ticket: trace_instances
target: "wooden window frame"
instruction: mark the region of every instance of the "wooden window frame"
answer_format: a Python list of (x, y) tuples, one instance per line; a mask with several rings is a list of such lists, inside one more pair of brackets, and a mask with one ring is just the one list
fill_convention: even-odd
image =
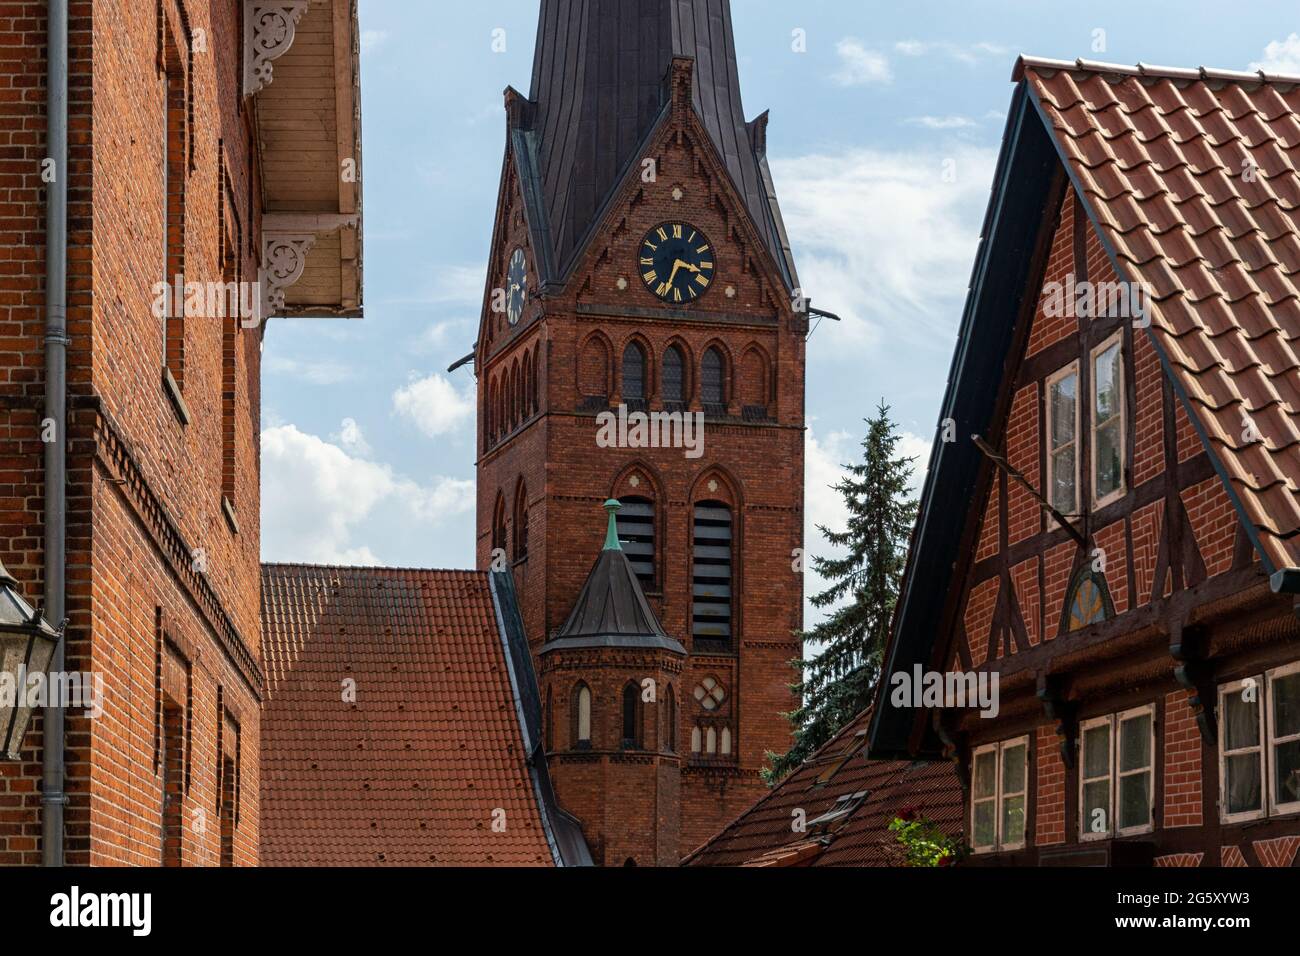
[[(1023, 849), (1028, 842), (1030, 760), (1031, 760), (1030, 735), (1021, 736), (980, 746), (973, 751), (971, 757), (971, 803), (969, 815), (972, 852), (978, 854), (1016, 851)], [(1004, 841), (1003, 824), (1003, 800), (1021, 795), (1025, 802), (1025, 820), (1020, 841), (1012, 843)], [(1024, 746), (1025, 756), (1021, 790), (1007, 793), (1003, 789), (1004, 758), (1005, 751)], [(975, 763), (978, 758), (989, 753), (994, 754), (994, 795), (975, 800)], [(977, 803), (992, 802), (994, 812), (992, 845), (975, 846), (975, 807)]]
[[(1117, 331), (1091, 350), (1089, 356), (1089, 433), (1090, 461), (1089, 494), (1093, 512), (1123, 498), (1127, 494), (1126, 451), (1128, 439), (1126, 391), (1123, 332)], [(1120, 458), (1119, 484), (1115, 490), (1099, 498), (1097, 492), (1097, 438), (1100, 425), (1107, 424), (1117, 420), (1119, 428), (1118, 446)], [(1116, 414), (1104, 423), (1099, 423), (1097, 419), (1097, 359), (1112, 348), (1118, 349), (1118, 366), (1116, 388), (1118, 403)], [(1079, 410), (1076, 406), (1076, 420)]]
[[(1078, 832), (1080, 843), (1110, 839), (1116, 834), (1114, 815), (1116, 754), (1114, 744), (1115, 715), (1111, 714), (1079, 722), (1078, 764), (1078, 803), (1079, 825)], [(1086, 813), (1084, 796), (1085, 784), (1103, 780), (1108, 782), (1108, 795), (1106, 803), (1107, 829), (1101, 832), (1093, 832), (1090, 828)], [(1087, 777), (1086, 735), (1088, 731), (1101, 726), (1107, 727), (1108, 762), (1106, 775), (1102, 777)]]
[[(1268, 735), (1263, 709), (1267, 700), (1263, 675), (1248, 675), (1243, 678), (1218, 686), (1216, 699), (1219, 729), (1217, 745), (1217, 754), (1219, 766), (1219, 817), (1222, 824), (1234, 824), (1267, 818), (1269, 806)], [(1254, 703), (1258, 730), (1258, 742), (1254, 748), (1239, 748), (1228, 753), (1226, 743), (1227, 725), (1225, 699), (1228, 695), (1241, 692), (1249, 681), (1254, 681), (1259, 696)], [(1232, 813), (1228, 811), (1228, 792), (1227, 757), (1247, 754), (1252, 752), (1259, 752), (1260, 792), (1260, 804), (1258, 809)]]
[[(1079, 842), (1089, 842), (1152, 833), (1155, 828), (1155, 784), (1157, 760), (1156, 749), (1157, 714), (1154, 702), (1081, 722), (1079, 728), (1078, 792)], [(1122, 828), (1119, 816), (1120, 782), (1122, 778), (1148, 772), (1147, 798), (1148, 814), (1147, 823)], [(1140, 768), (1127, 771), (1121, 771), (1121, 730), (1125, 721), (1142, 716), (1149, 717), (1149, 763)], [(1106, 777), (1085, 777), (1086, 761), (1085, 740), (1086, 732), (1100, 726), (1108, 727), (1108, 767)], [(1092, 832), (1085, 811), (1084, 791), (1086, 783), (1094, 783), (1103, 779), (1108, 780), (1107, 829), (1101, 832)]]
[(1289, 735), (1282, 741), (1278, 741), (1275, 728), (1274, 687), (1278, 679), (1293, 676), (1300, 672), (1300, 661), (1271, 669), (1266, 676), (1266, 711), (1264, 725), (1267, 746), (1266, 763), (1266, 796), (1271, 817), (1300, 813), (1300, 799), (1283, 803), (1278, 801), (1274, 788), (1275, 780), (1275, 750), (1279, 743), (1288, 743), (1300, 738), (1300, 734)]
[[(1156, 732), (1156, 709), (1154, 702), (1115, 714), (1112, 748), (1114, 780), (1112, 788), (1112, 818), (1115, 834), (1122, 837), (1155, 832)], [(1122, 729), (1125, 721), (1142, 716), (1149, 717), (1149, 763), (1140, 768), (1127, 771), (1122, 769)], [(1133, 776), (1144, 772), (1148, 774), (1147, 797), (1147, 822), (1128, 827), (1121, 826), (1120, 805), (1122, 780), (1127, 776)]]
[[(1081, 377), (1080, 362), (1076, 359), (1050, 375), (1044, 380), (1043, 399), (1043, 432), (1045, 467), (1045, 497), (1051, 506), (1067, 518), (1077, 517), (1077, 512), (1082, 508), (1082, 497), (1080, 489), (1081, 443), (1081, 404), (1079, 392)], [(1052, 413), (1052, 390), (1054, 385), (1072, 375), (1076, 381), (1076, 390), (1074, 404), (1074, 430), (1072, 442), (1074, 449), (1073, 481), (1075, 501), (1073, 510), (1066, 512), (1054, 498), (1055, 480), (1055, 448), (1053, 444), (1054, 417)], [(1055, 519), (1051, 519), (1052, 527), (1056, 525)]]

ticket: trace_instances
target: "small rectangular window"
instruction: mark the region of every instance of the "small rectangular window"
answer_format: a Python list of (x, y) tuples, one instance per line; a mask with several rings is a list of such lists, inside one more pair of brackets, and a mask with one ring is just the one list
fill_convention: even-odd
[(1263, 795), (1264, 762), (1260, 699), (1262, 692), (1262, 680), (1256, 676), (1221, 686), (1219, 691), (1220, 779), (1220, 811), (1223, 822), (1234, 822), (1258, 818), (1265, 814)]
[(1268, 680), (1270, 765), (1270, 799), (1274, 810), (1279, 813), (1300, 812), (1300, 663), (1273, 671)]
[(977, 852), (1019, 849), (1025, 845), (1028, 780), (1028, 737), (1022, 737), (976, 749), (973, 759), (971, 843)]
[(1092, 352), (1092, 414), (1091, 451), (1093, 475), (1092, 484), (1093, 507), (1101, 507), (1121, 497), (1125, 492), (1124, 482), (1125, 410), (1121, 338), (1116, 336)]
[(1052, 507), (1065, 516), (1074, 516), (1078, 510), (1078, 443), (1077, 439), (1079, 415), (1078, 400), (1078, 364), (1074, 363), (1049, 378), (1047, 382), (1046, 411), (1048, 447), (1047, 452), (1047, 496)]
[(1080, 840), (1092, 840), (1150, 831), (1153, 827), (1154, 785), (1154, 704), (1136, 709), (1087, 721), (1081, 725), (1080, 797)]

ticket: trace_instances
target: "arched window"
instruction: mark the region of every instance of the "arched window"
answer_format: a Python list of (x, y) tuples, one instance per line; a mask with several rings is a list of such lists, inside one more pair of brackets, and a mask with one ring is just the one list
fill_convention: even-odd
[(521, 397), (519, 365), (517, 361), (512, 366), (510, 378), (510, 400), (509, 411), (511, 431), (515, 430), (520, 422)]
[(695, 639), (715, 646), (730, 645), (732, 637), (732, 518), (730, 509), (720, 502), (700, 502), (694, 508), (693, 547), (693, 589), (692, 632)]
[[(503, 497), (498, 494), (493, 516), (492, 533), (492, 548), (494, 552), (507, 553), (507, 532), (505, 503)], [(495, 553), (491, 558), (495, 561)]]
[(643, 590), (649, 592), (656, 591), (655, 506), (649, 499), (637, 497), (622, 498), (622, 507), (617, 516), (617, 529), (622, 546)]
[(610, 393), (609, 382), (610, 353), (605, 343), (600, 337), (593, 335), (584, 343), (579, 363), (579, 387), (587, 407), (597, 408), (607, 406)]
[(731, 732), (729, 726), (723, 726), (720, 737), (720, 753), (724, 755), (729, 755), (732, 749)]
[(717, 750), (717, 736), (716, 729), (711, 726), (707, 728), (705, 750), (706, 754), (711, 755), (716, 754)]
[(1113, 605), (1104, 576), (1088, 567), (1084, 567), (1076, 576), (1071, 588), (1069, 600), (1067, 601), (1062, 629), (1067, 632), (1073, 632), (1112, 617), (1114, 613)]
[(633, 683), (629, 683), (623, 688), (622, 701), (622, 744), (625, 749), (639, 748), (641, 735), (640, 731), (639, 710), (639, 688)]
[(662, 382), (662, 395), (665, 405), (670, 411), (686, 404), (685, 385), (685, 364), (682, 352), (678, 346), (672, 345), (666, 351), (663, 359)]
[(583, 683), (579, 683), (573, 692), (572, 705), (572, 715), (571, 744), (573, 749), (589, 749), (591, 745), (591, 737), (592, 697), (590, 689)]
[(483, 411), (484, 435), (485, 446), (491, 446), (495, 441), (495, 397), (497, 388), (496, 381), (488, 383)]
[(665, 724), (663, 736), (663, 745), (665, 750), (671, 753), (677, 752), (677, 711), (674, 689), (670, 686), (666, 689), (663, 714)]
[(622, 364), (622, 400), (630, 407), (644, 405), (646, 398), (646, 354), (639, 344), (633, 342), (628, 345), (624, 352)]
[(527, 488), (521, 480), (516, 492), (514, 515), (515, 538), (514, 543), (514, 559), (518, 561), (528, 558), (529, 516), (528, 511)]
[(527, 386), (526, 390), (527, 402), (527, 417), (534, 415), (538, 412), (536, 354), (536, 350), (528, 354), (526, 361), (527, 375)]
[(702, 749), (702, 732), (700, 726), (697, 725), (692, 728), (691, 737), (691, 750), (693, 754), (699, 754)]
[(702, 400), (706, 407), (711, 406), (714, 412), (725, 411), (727, 399), (725, 385), (725, 361), (718, 347), (710, 347), (704, 354), (702, 362), (702, 373), (701, 382)]
[(532, 391), (530, 380), (531, 376), (531, 353), (525, 352), (522, 362), (520, 380), (521, 390), (520, 399), (522, 420), (527, 421), (532, 415), (531, 397)]

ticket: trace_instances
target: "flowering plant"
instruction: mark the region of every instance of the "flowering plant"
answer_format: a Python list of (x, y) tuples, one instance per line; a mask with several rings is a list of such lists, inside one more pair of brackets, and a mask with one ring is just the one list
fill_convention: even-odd
[(942, 867), (955, 865), (969, 853), (968, 849), (962, 841), (948, 836), (932, 821), (924, 817), (919, 808), (910, 806), (900, 809), (888, 828), (895, 833), (904, 850), (905, 865), (915, 867)]

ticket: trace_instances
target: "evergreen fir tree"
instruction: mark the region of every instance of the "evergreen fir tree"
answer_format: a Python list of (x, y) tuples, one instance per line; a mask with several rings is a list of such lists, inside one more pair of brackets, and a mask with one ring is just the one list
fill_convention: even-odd
[(849, 513), (847, 529), (835, 532), (819, 525), (818, 530), (832, 548), (845, 552), (842, 558), (813, 557), (813, 567), (829, 586), (810, 600), (815, 608), (834, 608), (819, 625), (797, 634), (807, 649), (821, 649), (817, 656), (792, 662), (800, 678), (791, 688), (799, 695), (803, 705), (786, 716), (794, 726), (794, 743), (786, 755), (767, 754), (772, 767), (763, 773), (770, 785), (786, 776), (869, 704), (879, 679), (917, 507), (907, 491), (915, 459), (898, 457), (896, 449), (901, 437), (889, 416), (890, 408), (881, 401), (876, 418), (869, 420), (862, 462), (846, 467), (848, 474), (835, 488), (844, 498)]

